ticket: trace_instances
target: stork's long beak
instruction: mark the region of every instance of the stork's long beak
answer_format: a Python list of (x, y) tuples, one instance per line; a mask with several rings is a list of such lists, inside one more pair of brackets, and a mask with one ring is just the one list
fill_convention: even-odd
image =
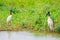
[(14, 15), (15, 13), (15, 11), (11, 11), (13, 12)]

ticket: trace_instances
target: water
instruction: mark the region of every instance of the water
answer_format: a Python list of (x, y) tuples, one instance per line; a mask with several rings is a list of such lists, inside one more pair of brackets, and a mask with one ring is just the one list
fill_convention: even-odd
[[(20, 32), (22, 31), (18, 32), (13, 32), (1, 31), (0, 34), (0, 40), (60, 40), (60, 38), (58, 37), (51, 36), (53, 35), (51, 34), (48, 35), (44, 36), (46, 35), (35, 36), (34, 33), (28, 32)], [(58, 36), (58, 35), (57, 34), (57, 36)]]

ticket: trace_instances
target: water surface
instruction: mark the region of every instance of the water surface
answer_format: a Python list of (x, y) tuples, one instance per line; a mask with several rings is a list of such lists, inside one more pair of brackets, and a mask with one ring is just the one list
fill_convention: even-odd
[(39, 36), (35, 36), (34, 33), (28, 32), (20, 32), (22, 31), (17, 32), (13, 32), (1, 31), (0, 34), (0, 40), (60, 40), (60, 37), (56, 37), (60, 35), (58, 34), (59, 35), (55, 34), (41, 35), (46, 33), (40, 33), (40, 35)]

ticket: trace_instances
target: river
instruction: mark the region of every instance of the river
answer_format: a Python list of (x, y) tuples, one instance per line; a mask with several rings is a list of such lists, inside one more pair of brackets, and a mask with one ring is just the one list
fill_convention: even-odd
[(53, 34), (46, 35), (41, 35), (46, 33), (40, 33), (40, 35), (39, 36), (35, 36), (34, 33), (30, 32), (21, 31), (15, 32), (2, 31), (0, 33), (0, 40), (60, 40), (60, 37), (56, 37), (60, 35), (60, 34), (56, 35), (58, 34), (54, 34), (56, 36), (53, 36)]

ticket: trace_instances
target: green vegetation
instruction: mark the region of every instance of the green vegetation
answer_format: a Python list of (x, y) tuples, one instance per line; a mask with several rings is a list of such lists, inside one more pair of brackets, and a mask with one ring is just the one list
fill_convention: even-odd
[[(51, 13), (51, 18), (53, 19), (54, 23), (54, 30), (56, 31), (60, 31), (60, 14), (59, 16), (60, 12), (60, 0), (0, 0), (0, 30), (26, 30), (39, 31), (47, 31), (48, 29), (47, 23), (47, 19), (46, 15), (47, 11), (50, 11)], [(12, 9), (15, 13), (14, 15), (13, 13), (12, 22), (11, 20), (11, 25), (10, 26), (6, 28), (7, 24), (6, 26), (6, 20), (9, 14), (9, 10)]]

